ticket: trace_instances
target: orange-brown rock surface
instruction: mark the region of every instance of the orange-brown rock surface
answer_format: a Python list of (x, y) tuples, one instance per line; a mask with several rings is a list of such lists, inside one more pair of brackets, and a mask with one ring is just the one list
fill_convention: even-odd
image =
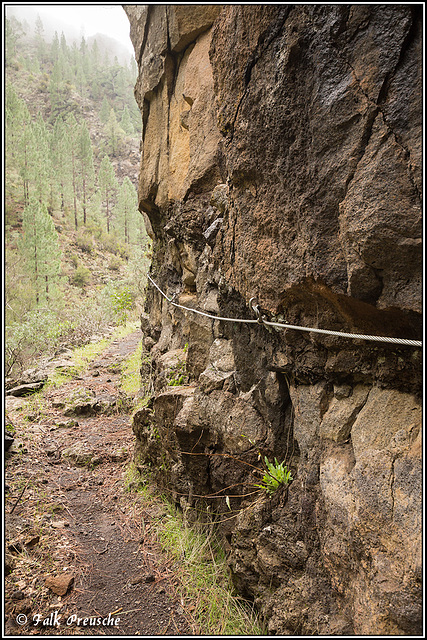
[[(144, 120), (138, 202), (155, 245), (151, 275), (176, 303), (219, 316), (254, 319), (249, 300), (255, 296), (266, 319), (351, 333), (421, 339), (421, 193), (422, 13), (419, 5), (272, 5), (125, 5), (140, 74), (134, 91)], [(136, 414), (137, 456), (156, 465), (159, 481), (170, 488), (186, 513), (205, 504), (225, 518), (222, 527), (236, 584), (263, 612), (273, 635), (417, 635), (421, 629), (421, 348), (212, 320), (171, 305), (151, 286), (142, 325), (156, 390), (149, 407)], [(271, 495), (250, 496), (259, 450), (270, 459), (286, 460), (294, 478), (289, 487)], [(185, 354), (185, 377), (171, 387), (175, 354)], [(225, 495), (236, 517), (231, 519)]]

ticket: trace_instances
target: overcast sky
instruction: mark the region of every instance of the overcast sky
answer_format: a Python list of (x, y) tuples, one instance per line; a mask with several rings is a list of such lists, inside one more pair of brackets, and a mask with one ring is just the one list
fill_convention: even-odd
[(116, 3), (97, 4), (85, 3), (44, 4), (22, 3), (4, 3), (7, 15), (9, 11), (18, 17), (31, 16), (39, 14), (44, 24), (48, 22), (57, 25), (56, 29), (59, 35), (66, 25), (72, 27), (81, 35), (88, 37), (97, 33), (102, 33), (114, 38), (120, 42), (133, 54), (133, 48), (129, 36), (129, 21), (121, 5)]

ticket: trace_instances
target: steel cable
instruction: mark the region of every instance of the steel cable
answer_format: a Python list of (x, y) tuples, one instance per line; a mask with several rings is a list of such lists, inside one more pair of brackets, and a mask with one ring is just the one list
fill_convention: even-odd
[(253, 298), (250, 300), (249, 305), (259, 318), (255, 319), (249, 319), (222, 317), (211, 314), (195, 309), (181, 305), (175, 302), (165, 294), (151, 277), (147, 274), (149, 280), (167, 301), (175, 307), (207, 317), (216, 320), (231, 322), (254, 324), (262, 324), (266, 326), (316, 333), (340, 337), (397, 344), (408, 346), (422, 347), (422, 341), (380, 336), (376, 336), (361, 334), (355, 334), (323, 329), (303, 327), (294, 325), (269, 321), (262, 317), (256, 305), (251, 305)]

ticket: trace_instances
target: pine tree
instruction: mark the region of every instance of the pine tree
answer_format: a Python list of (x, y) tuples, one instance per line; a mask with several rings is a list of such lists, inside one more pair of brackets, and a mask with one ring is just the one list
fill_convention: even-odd
[(78, 125), (74, 115), (72, 114), (67, 118), (66, 122), (69, 139), (69, 145), (71, 164), (72, 191), (73, 195), (74, 224), (76, 231), (78, 228), (78, 209), (77, 205), (78, 173), (77, 161), (78, 149)]
[(80, 94), (83, 98), (86, 96), (86, 90), (87, 82), (85, 74), (83, 69), (80, 65), (77, 69), (76, 74), (76, 84)]
[(42, 40), (44, 41), (44, 26), (39, 14), (37, 14), (37, 17), (35, 23), (35, 28), (36, 42), (40, 42), (38, 41)]
[(103, 62), (103, 66), (105, 69), (109, 67), (110, 65), (110, 60), (109, 55), (107, 49), (105, 49), (104, 54)]
[(113, 90), (118, 99), (121, 99), (121, 107), (124, 109), (127, 84), (126, 79), (125, 69), (118, 64), (117, 57), (115, 59), (116, 67), (115, 67), (112, 79), (113, 81)]
[(49, 303), (55, 294), (59, 280), (61, 263), (59, 243), (53, 221), (48, 213), (45, 205), (41, 204), (35, 198), (31, 198), (23, 213), (22, 232), (18, 245), (24, 259), (27, 272), (34, 289), (35, 302), (37, 306), (43, 303)]
[(87, 219), (87, 206), (89, 198), (93, 190), (95, 180), (95, 176), (93, 162), (93, 154), (92, 145), (88, 129), (84, 120), (80, 126), (78, 134), (77, 149), (77, 158), (79, 167), (78, 174), (78, 181), (83, 211), (83, 224), (86, 225)]
[(33, 132), (33, 146), (31, 152), (31, 166), (32, 180), (34, 187), (34, 193), (41, 204), (47, 205), (50, 193), (51, 179), (52, 174), (50, 160), (50, 136), (42, 116), (39, 112), (35, 121), (32, 126)]
[(14, 166), (18, 149), (18, 143), (20, 135), (22, 131), (22, 108), (24, 104), (22, 100), (18, 96), (11, 82), (6, 84), (5, 101), (5, 110), (6, 156), (6, 163)]
[[(61, 75), (62, 80), (65, 85), (70, 85), (72, 80), (72, 72), (68, 60), (67, 56), (61, 49), (59, 54), (58, 61), (59, 68)], [(68, 94), (69, 96), (70, 90), (68, 86)]]
[(84, 37), (82, 37), (80, 45), (80, 61), (84, 76), (87, 77), (89, 74), (89, 50), (86, 41)]
[(75, 80), (76, 76), (79, 65), (79, 51), (76, 42), (74, 41), (71, 46), (71, 47), (69, 51), (69, 58), (70, 66), (72, 73), (73, 83)]
[(98, 44), (96, 39), (93, 40), (91, 51), (92, 61), (92, 65), (94, 69), (97, 69), (99, 65), (99, 61), (100, 57)]
[(13, 61), (18, 52), (18, 45), (19, 41), (24, 34), (24, 30), (22, 25), (16, 18), (12, 16), (10, 20), (6, 18), (5, 23), (5, 42), (7, 55), (6, 56), (6, 65), (10, 65)]
[(61, 67), (62, 71), (66, 70), (68, 74), (66, 79), (71, 79), (70, 60), (70, 53), (69, 48), (67, 44), (65, 36), (63, 32), (61, 32), (60, 43), (60, 60), (62, 60), (63, 67)]
[(41, 71), (40, 63), (38, 58), (33, 58), (31, 62), (30, 72), (31, 71), (34, 75), (38, 75), (42, 72)]
[[(89, 56), (88, 55), (89, 64), (88, 64), (90, 83), (89, 89), (91, 98), (96, 101), (99, 101), (103, 95), (102, 88), (100, 81), (99, 67), (100, 61), (100, 55), (98, 45), (96, 39), (95, 39), (92, 45)], [(109, 109), (107, 104), (107, 111), (106, 122), (108, 118)]]
[(34, 137), (30, 114), (24, 102), (21, 100), (20, 121), (20, 129), (17, 142), (17, 162), (20, 178), (21, 176), (23, 191), (23, 198), (24, 204), (28, 204), (30, 196), (30, 182), (32, 174), (32, 167), (33, 159), (32, 154), (34, 147)]
[(131, 82), (134, 83), (137, 77), (138, 73), (137, 65), (134, 56), (131, 56), (129, 66), (131, 77), (132, 78)]
[(37, 58), (39, 63), (43, 64), (46, 60), (46, 51), (47, 53), (46, 43), (44, 39), (44, 27), (41, 19), (38, 14), (35, 25), (35, 34), (36, 44)]
[(26, 126), (29, 128), (30, 116), (25, 104), (18, 96), (12, 85), (8, 83), (6, 86), (5, 97), (5, 158), (6, 174), (7, 178), (5, 182), (6, 197), (16, 199), (17, 195), (16, 191), (19, 184), (20, 178), (23, 182), (24, 192), (24, 201), (28, 194), (28, 183), (25, 182), (25, 176), (29, 179), (29, 171), (25, 170), (26, 146), (30, 143), (28, 139), (24, 145)]
[(100, 112), (100, 120), (105, 124), (107, 124), (109, 117), (111, 108), (105, 96), (104, 95), (103, 99)]
[(60, 45), (58, 35), (59, 34), (55, 31), (54, 37), (51, 44), (51, 50), (50, 54), (52, 62), (54, 63), (58, 61), (60, 49)]
[(51, 144), (51, 155), (55, 181), (57, 186), (56, 188), (60, 199), (60, 209), (64, 212), (67, 205), (71, 202), (72, 196), (72, 173), (70, 143), (68, 128), (64, 122), (62, 116), (59, 116), (55, 122), (52, 135)]
[(118, 224), (125, 243), (129, 244), (133, 241), (135, 232), (136, 230), (135, 219), (138, 214), (137, 211), (137, 193), (129, 178), (126, 176), (123, 181), (119, 191), (117, 202), (115, 209), (115, 216)]
[(108, 234), (110, 231), (113, 207), (118, 189), (118, 185), (114, 169), (108, 156), (105, 155), (101, 163), (98, 176), (98, 183), (102, 196), (102, 200), (105, 210), (105, 215)]
[(113, 157), (117, 155), (124, 137), (125, 133), (118, 123), (115, 112), (113, 108), (111, 108), (109, 118), (105, 128), (106, 134), (108, 138), (107, 145), (109, 152)]
[(54, 64), (51, 72), (49, 85), (48, 89), (49, 93), (51, 112), (52, 119), (56, 117), (67, 108), (67, 102), (63, 95), (62, 75), (60, 62), (58, 57), (58, 59)]
[(121, 119), (120, 126), (126, 134), (130, 135), (134, 134), (134, 129), (133, 125), (131, 121), (129, 110), (127, 105), (125, 105), (124, 111)]

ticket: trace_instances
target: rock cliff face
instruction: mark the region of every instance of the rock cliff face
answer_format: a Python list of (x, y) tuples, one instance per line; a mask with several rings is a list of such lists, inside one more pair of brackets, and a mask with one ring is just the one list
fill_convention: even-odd
[[(249, 300), (255, 296), (263, 316), (290, 324), (348, 332), (421, 339), (421, 8), (415, 5), (126, 5), (139, 72), (135, 93), (144, 120), (139, 191), (140, 208), (155, 245), (151, 276), (176, 304), (224, 317), (255, 319)], [(143, 324), (146, 352), (143, 365), (155, 388), (149, 407), (138, 412), (134, 421), (138, 458), (151, 463), (188, 515), (207, 506), (220, 517), (236, 586), (259, 605), (271, 634), (418, 634), (421, 630), (421, 349), (213, 319), (173, 306), (151, 285)], [(254, 489), (258, 453), (287, 462), (294, 480), (271, 497)]]

